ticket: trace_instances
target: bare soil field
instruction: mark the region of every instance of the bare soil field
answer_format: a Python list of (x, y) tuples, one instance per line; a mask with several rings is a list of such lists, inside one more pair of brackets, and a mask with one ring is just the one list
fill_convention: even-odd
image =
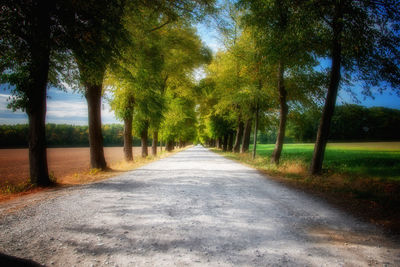
[[(52, 174), (58, 179), (88, 170), (90, 165), (89, 148), (49, 148), (47, 151), (49, 171)], [(27, 181), (29, 177), (29, 172), (28, 149), (0, 149), (0, 186), (6, 184), (19, 184)], [(123, 159), (123, 147), (105, 147), (104, 150), (107, 163), (110, 164), (124, 160)], [(140, 155), (141, 151), (141, 147), (134, 147), (133, 149), (134, 157)]]

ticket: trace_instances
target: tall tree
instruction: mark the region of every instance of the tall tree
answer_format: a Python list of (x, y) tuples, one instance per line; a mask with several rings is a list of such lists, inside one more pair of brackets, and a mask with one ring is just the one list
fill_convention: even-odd
[(251, 1), (243, 0), (238, 3), (249, 10), (244, 17), (245, 25), (250, 25), (256, 29), (253, 32), (258, 46), (266, 64), (270, 65), (274, 69), (275, 77), (271, 78), (276, 82), (276, 94), (279, 105), (279, 128), (275, 146), (271, 159), (273, 163), (278, 164), (280, 159), (285, 133), (288, 111), (289, 111), (288, 102), (290, 91), (286, 84), (287, 75), (290, 75), (292, 68), (302, 66), (306, 67), (315, 64), (315, 59), (309, 46), (309, 39), (312, 38), (312, 26), (307, 19), (307, 14), (293, 1), (267, 0), (269, 1)]
[(4, 83), (12, 86), (12, 100), (8, 106), (14, 110), (21, 109), (27, 113), (29, 121), (29, 136), (28, 134), (29, 152), (30, 180), (32, 184), (43, 186), (52, 184), (49, 178), (46, 151), (45, 125), (46, 107), (46, 91), (48, 83), (50, 63), (50, 56), (55, 43), (53, 38), (58, 27), (55, 18), (55, 3), (36, 0), (28, 1), (20, 0), (18, 1), (1, 1), (0, 4), (0, 83)]
[(107, 68), (112, 61), (116, 56), (121, 46), (121, 40), (125, 40), (125, 32), (122, 21), (125, 4), (123, 0), (91, 0), (87, 1), (64, 1), (62, 7), (63, 11), (61, 20), (68, 36), (69, 46), (72, 52), (79, 70), (79, 82), (83, 93), (87, 101), (88, 105), (90, 156), (91, 168), (107, 169), (107, 165), (105, 160), (103, 146), (103, 140), (101, 126), (101, 106), (103, 87), (103, 82)]
[(134, 87), (134, 83), (128, 79), (132, 78), (127, 70), (120, 69), (121, 72), (118, 72), (114, 67), (114, 71), (110, 71), (106, 80), (106, 84), (109, 90), (112, 95), (112, 99), (110, 99), (110, 104), (111, 108), (114, 112), (115, 116), (123, 121), (124, 125), (124, 133), (123, 131), (124, 143), (123, 147), (124, 155), (124, 159), (127, 161), (133, 161), (132, 144), (132, 124), (135, 102)]
[(309, 12), (319, 18), (322, 30), (323, 39), (327, 49), (327, 56), (331, 58), (331, 68), (329, 74), (329, 85), (319, 127), (310, 170), (311, 174), (321, 174), (325, 150), (329, 135), (331, 122), (334, 111), (342, 74), (342, 70), (353, 75), (358, 80), (364, 84), (364, 94), (371, 95), (371, 87), (378, 87), (384, 88), (390, 85), (400, 96), (400, 51), (399, 46), (400, 36), (399, 32), (400, 16), (400, 3), (396, 1), (367, 1), (345, 0), (321, 0), (316, 2), (312, 9), (316, 13)]
[(153, 30), (155, 30), (172, 21), (180, 16), (191, 17), (197, 17), (204, 13), (204, 9), (211, 9), (211, 5), (212, 1), (205, 0), (199, 1), (183, 0), (179, 1), (171, 1), (133, 2), (122, 0), (90, 0), (88, 1), (66, 1), (62, 7), (64, 15), (62, 18), (63, 24), (69, 36), (70, 47), (73, 52), (79, 70), (80, 78), (80, 82), (83, 87), (83, 92), (88, 103), (90, 152), (91, 160), (91, 167), (103, 169), (107, 168), (104, 156), (102, 135), (101, 132), (101, 101), (103, 82), (107, 68), (121, 51), (121, 45), (126, 38), (127, 31), (125, 30), (123, 21), (125, 12), (141, 14), (144, 7), (154, 11), (161, 18), (166, 18), (167, 20)]

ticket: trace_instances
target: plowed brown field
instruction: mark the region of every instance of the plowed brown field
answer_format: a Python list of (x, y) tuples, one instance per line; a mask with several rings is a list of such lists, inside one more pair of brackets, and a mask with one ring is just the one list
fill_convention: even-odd
[[(55, 175), (55, 177), (59, 178), (88, 170), (90, 165), (89, 152), (89, 148), (49, 148), (47, 151), (49, 172)], [(28, 149), (0, 149), (0, 186), (6, 183), (12, 184), (16, 184), (24, 182), (28, 180), (29, 174)], [(114, 163), (123, 160), (123, 147), (106, 147), (104, 148), (106, 160), (108, 164)], [(141, 147), (134, 147), (133, 149), (134, 157), (140, 155), (141, 151)]]

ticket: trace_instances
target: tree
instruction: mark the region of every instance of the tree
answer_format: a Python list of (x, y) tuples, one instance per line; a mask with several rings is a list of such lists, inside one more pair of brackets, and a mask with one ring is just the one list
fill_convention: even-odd
[[(320, 22), (322, 37), (322, 44), (327, 46), (326, 54), (331, 60), (331, 68), (329, 74), (329, 85), (319, 127), (310, 170), (311, 174), (321, 174), (325, 150), (329, 135), (332, 118), (334, 112), (338, 90), (341, 82), (342, 70), (355, 76), (358, 81), (364, 83), (364, 94), (371, 95), (371, 87), (381, 86), (381, 90), (390, 85), (399, 95), (400, 69), (399, 45), (400, 37), (398, 28), (400, 20), (400, 3), (396, 1), (372, 1), (338, 0), (332, 1), (324, 0), (313, 3), (313, 9), (309, 13), (314, 15)], [(325, 51), (320, 47), (318, 51)]]
[(279, 114), (280, 118), (278, 132), (275, 147), (271, 159), (273, 163), (278, 164), (282, 150), (286, 127), (287, 117), (289, 110), (288, 101), (292, 90), (287, 86), (287, 77), (297, 73), (292, 71), (293, 67), (298, 71), (303, 68), (304, 73), (312, 71), (309, 67), (315, 65), (315, 59), (309, 47), (309, 39), (312, 38), (312, 26), (307, 19), (307, 15), (303, 10), (299, 8), (296, 2), (272, 0), (266, 1), (251, 1), (241, 0), (238, 5), (249, 9), (244, 18), (245, 24), (256, 28), (252, 31), (259, 49), (265, 65), (269, 65), (273, 70), (270, 74), (275, 76), (270, 78), (276, 82), (276, 93), (279, 105)]
[[(199, 51), (202, 47), (198, 38), (190, 26), (191, 20), (199, 12), (196, 8), (191, 12), (182, 12), (181, 7), (199, 7), (208, 1), (197, 3), (190, 1), (180, 1), (182, 6), (160, 1), (156, 3), (156, 10), (153, 6), (143, 7), (138, 14), (131, 14), (125, 18), (125, 26), (129, 33), (132, 45), (124, 48), (122, 58), (118, 63), (117, 70), (112, 69), (111, 74), (120, 73), (119, 78), (130, 84), (130, 93), (135, 100), (133, 128), (136, 134), (141, 136), (143, 157), (148, 155), (147, 140), (149, 132), (153, 134), (152, 154), (157, 155), (158, 133), (163, 116), (165, 94), (171, 80), (186, 80), (187, 72), (192, 70), (193, 66), (197, 64), (203, 56)], [(183, 15), (178, 18), (178, 14)], [(119, 108), (125, 109), (123, 106)]]
[(45, 1), (28, 1), (20, 0), (18, 1), (0, 1), (0, 7), (1, 11), (0, 24), (0, 83), (5, 83), (13, 86), (12, 93), (12, 101), (8, 106), (14, 110), (21, 109), (27, 113), (29, 121), (29, 138), (28, 136), (29, 151), (30, 180), (32, 184), (43, 186), (47, 186), (51, 184), (49, 177), (47, 164), (45, 130), (46, 102), (46, 91), (48, 83), (50, 64), (50, 56), (55, 44), (52, 36), (56, 35), (53, 29), (57, 29), (56, 22), (54, 18), (55, 7), (55, 3), (49, 3)]
[(79, 73), (79, 86), (87, 101), (88, 105), (90, 156), (91, 168), (107, 169), (107, 165), (105, 160), (103, 148), (103, 140), (101, 126), (101, 102), (103, 87), (103, 83), (107, 67), (111, 64), (112, 60), (116, 58), (126, 35), (122, 21), (123, 13), (125, 9), (125, 5), (124, 1), (112, 0), (91, 0), (87, 1), (66, 1), (62, 2), (62, 11), (61, 22), (67, 34), (68, 46), (74, 57)]
[[(119, 72), (115, 71), (113, 73), (109, 73), (106, 80), (106, 84), (112, 84), (112, 86), (109, 86), (112, 96), (110, 103), (111, 108), (114, 112), (117, 118), (123, 120), (124, 124), (124, 131), (123, 135), (124, 139), (123, 148), (125, 161), (133, 161), (132, 144), (132, 124), (135, 101), (135, 97), (133, 91), (132, 84), (126, 81), (130, 78), (126, 76)], [(123, 70), (121, 71), (126, 74)], [(110, 76), (113, 74), (114, 76)]]

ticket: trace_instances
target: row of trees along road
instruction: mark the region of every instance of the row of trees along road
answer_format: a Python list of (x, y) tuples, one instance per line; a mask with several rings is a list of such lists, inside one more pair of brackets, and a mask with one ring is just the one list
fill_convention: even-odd
[[(310, 172), (314, 174), (320, 174), (339, 87), (350, 89), (353, 82), (362, 87), (364, 95), (371, 96), (374, 88), (381, 92), (388, 88), (400, 95), (400, 53), (399, 49), (400, 5), (398, 1), (315, 0), (311, 1), (262, 0), (240, 0), (236, 3), (226, 2), (218, 24), (225, 39), (225, 49), (217, 54), (207, 70), (208, 77), (199, 84), (200, 117), (199, 138), (203, 141), (230, 151), (239, 152), (240, 141), (242, 141), (241, 152), (245, 152), (248, 148), (251, 125), (254, 120), (254, 145), (256, 145), (257, 127), (263, 127), (271, 122), (272, 117), (280, 116), (275, 148), (271, 157), (272, 163), (279, 164), (285, 132), (288, 113), (292, 110), (317, 109), (322, 106), (322, 110)], [(328, 60), (332, 61), (330, 67), (326, 68), (319, 63)], [(234, 135), (236, 140), (232, 146)]]
[[(92, 168), (106, 169), (101, 130), (101, 100), (105, 90), (115, 114), (124, 122), (124, 148), (126, 160), (131, 160), (131, 133), (142, 136), (142, 156), (148, 155), (147, 138), (150, 133), (154, 142), (152, 150), (155, 155), (158, 140), (163, 140), (169, 150), (178, 139), (182, 143), (193, 138), (236, 152), (245, 152), (249, 149), (250, 134), (254, 126), (254, 145), (257, 144), (257, 130), (266, 126), (278, 115), (279, 121), (276, 144), (271, 160), (278, 165), (282, 149), (288, 116), (292, 110), (323, 107), (317, 134), (315, 149), (310, 170), (312, 174), (320, 173), (339, 87), (350, 88), (351, 82), (363, 86), (365, 95), (372, 95), (373, 89), (384, 90), (389, 87), (399, 94), (400, 76), (400, 53), (399, 49), (400, 5), (396, 0), (377, 1), (333, 0), (292, 1), (286, 0), (245, 0), (220, 2), (217, 24), (226, 48), (217, 53), (206, 69), (207, 77), (194, 86), (192, 74), (194, 69), (211, 60), (210, 52), (202, 46), (192, 27), (193, 21), (214, 10), (213, 0), (165, 0), (143, 1), (111, 0), (63, 1), (18, 0), (12, 1), (0, 0), (1, 9), (0, 28), (0, 83), (9, 84), (13, 93), (9, 108), (26, 110), (29, 120), (29, 153), (31, 182), (38, 185), (50, 185), (47, 165), (45, 132), (46, 90), (49, 85), (61, 87), (66, 84), (83, 94), (88, 104), (90, 156)], [(332, 66), (324, 69), (320, 62), (329, 58)], [(194, 127), (197, 120), (197, 133)]]
[[(27, 111), (29, 122), (29, 147), (30, 179), (33, 184), (44, 186), (50, 185), (46, 154), (45, 122), (46, 108), (46, 90), (49, 85), (61, 87), (67, 83), (85, 96), (88, 104), (90, 155), (91, 168), (107, 169), (103, 148), (103, 141), (101, 131), (101, 99), (107, 74), (112, 75), (120, 64), (123, 71), (132, 71), (128, 69), (123, 70), (129, 54), (139, 55), (139, 59), (134, 62), (135, 70), (132, 77), (135, 85), (125, 85), (126, 81), (119, 81), (121, 86), (134, 88), (142, 83), (147, 85), (139, 90), (145, 95), (128, 98), (127, 102), (141, 102), (135, 115), (132, 110), (132, 115), (138, 117), (143, 131), (150, 125), (150, 119), (155, 115), (147, 114), (143, 106), (148, 104), (150, 110), (155, 103), (146, 103), (146, 95), (157, 94), (160, 89), (146, 84), (145, 80), (152, 80), (152, 76), (157, 76), (157, 62), (153, 61), (152, 53), (161, 61), (163, 56), (159, 44), (147, 44), (155, 39), (150, 36), (167, 25), (178, 23), (190, 29), (190, 20), (198, 18), (213, 8), (212, 1), (205, 0), (195, 1), (186, 0), (172, 1), (135, 1), (113, 0), (62, 1), (22, 0), (11, 1), (0, 0), (1, 15), (0, 22), (0, 82), (11, 86), (13, 96), (9, 108)], [(152, 57), (152, 62), (143, 67), (141, 57)], [(137, 35), (145, 34), (147, 29), (148, 37), (136, 39)], [(151, 127), (157, 129), (155, 121), (151, 121)], [(142, 48), (140, 41), (146, 43)], [(149, 102), (154, 100), (151, 96)], [(119, 114), (125, 119), (125, 115)]]

